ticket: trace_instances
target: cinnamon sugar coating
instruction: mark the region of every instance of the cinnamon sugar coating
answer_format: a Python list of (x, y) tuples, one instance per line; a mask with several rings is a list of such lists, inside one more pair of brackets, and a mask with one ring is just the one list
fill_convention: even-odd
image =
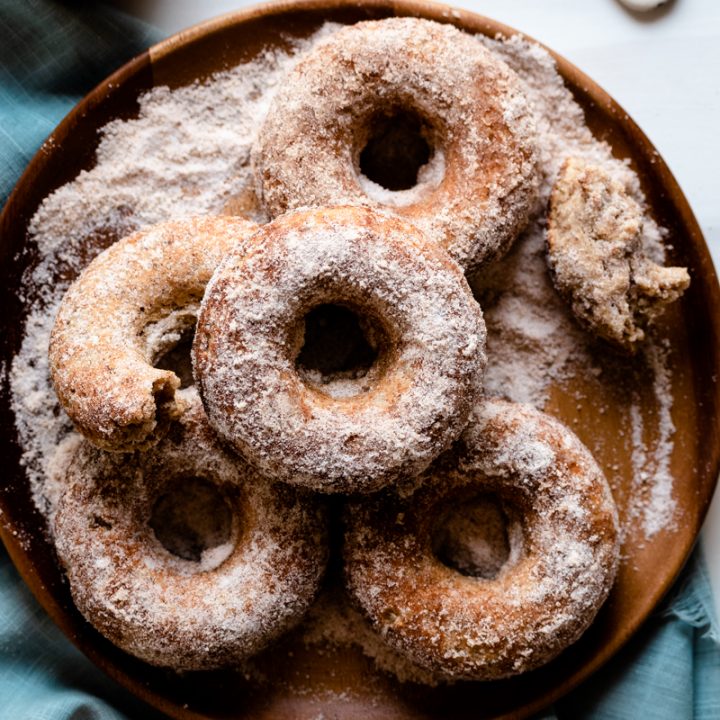
[(642, 209), (623, 184), (602, 167), (577, 158), (569, 158), (564, 164), (551, 194), (547, 236), (548, 260), (556, 288), (569, 304), (577, 320), (588, 330), (628, 352), (635, 352), (646, 336), (647, 327), (671, 303), (678, 299), (689, 286), (690, 278), (686, 268), (661, 266), (652, 261), (644, 251), (642, 241), (644, 217)]
[[(193, 348), (195, 375), (211, 424), (242, 456), (269, 476), (325, 492), (369, 492), (425, 469), (460, 433), (479, 394), (485, 362), (485, 325), (460, 268), (437, 246), (427, 241), (416, 227), (400, 219), (357, 207), (295, 211), (261, 227), (252, 239), (252, 252), (241, 249), (227, 256), (209, 283), (200, 312)], [(297, 359), (305, 341), (305, 317), (314, 309), (328, 304), (355, 312), (377, 357), (366, 372), (325, 376), (301, 369)]]
[(158, 440), (184, 408), (176, 393), (181, 381), (174, 372), (152, 367), (157, 358), (179, 341), (182, 333), (192, 328), (206, 284), (222, 257), (231, 249), (245, 242), (257, 226), (245, 219), (226, 217), (199, 217), (191, 219), (164, 223), (135, 233), (117, 242), (95, 258), (70, 288), (62, 301), (50, 338), (49, 361), (53, 384), (60, 402), (79, 432), (96, 445), (109, 450), (126, 451), (148, 447)]
[[(211, 669), (235, 663), (256, 653), (300, 619), (314, 598), (327, 561), (326, 519), (320, 503), (285, 486), (275, 485), (222, 449), (209, 427), (195, 389), (182, 390), (190, 407), (151, 451), (126, 454), (105, 452), (82, 440), (68, 466), (65, 491), (54, 524), (56, 548), (68, 578), (74, 602), (86, 619), (119, 648), (151, 664), (181, 670)], [(233, 516), (228, 542), (204, 551), (199, 562), (181, 558), (167, 551), (151, 528), (151, 512), (156, 501), (182, 481), (198, 477), (216, 486)]]
[[(427, 472), (409, 499), (386, 492), (369, 501), (351, 503), (346, 514), (345, 564), (348, 589), (388, 644), (421, 666), (451, 679), (493, 680), (529, 671), (551, 660), (584, 632), (611, 590), (618, 562), (617, 514), (610, 490), (599, 466), (574, 434), (559, 422), (529, 406), (491, 399), (477, 406), (458, 444)], [(509, 557), (497, 574), (490, 579), (462, 574), (438, 560), (432, 547), (437, 521), (449, 507), (460, 505), (480, 495), (496, 495), (508, 519)]]
[[(273, 217), (296, 207), (356, 204), (389, 209), (414, 223), (449, 253), (468, 272), (502, 255), (526, 223), (538, 196), (536, 133), (531, 111), (516, 75), (502, 61), (473, 38), (451, 26), (414, 18), (391, 18), (378, 21), (363, 22), (344, 28), (318, 44), (295, 66), (276, 95), (258, 137), (253, 157), (259, 194)], [(362, 174), (359, 157), (377, 124), (399, 112), (408, 112), (419, 119), (424, 137), (432, 151), (429, 161), (419, 169), (417, 185), (407, 190), (388, 191)]]

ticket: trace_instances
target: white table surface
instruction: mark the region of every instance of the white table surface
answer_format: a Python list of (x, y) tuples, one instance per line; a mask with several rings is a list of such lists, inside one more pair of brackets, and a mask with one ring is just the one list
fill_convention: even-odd
[[(648, 135), (679, 181), (696, 215), (712, 253), (716, 268), (720, 266), (720, 57), (720, 0), (677, 0), (650, 14), (630, 13), (615, 0), (454, 0), (455, 5), (493, 18), (527, 33), (560, 53), (583, 70), (619, 102)], [(219, 14), (255, 4), (241, 0), (114, 0), (114, 4), (170, 33)], [(702, 533), (714, 592), (716, 611), (720, 617), (720, 492), (713, 501)]]

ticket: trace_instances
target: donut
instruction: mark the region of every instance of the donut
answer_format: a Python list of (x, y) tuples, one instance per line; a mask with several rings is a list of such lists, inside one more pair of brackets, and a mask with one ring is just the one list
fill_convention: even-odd
[(392, 18), (359, 23), (339, 30), (302, 57), (274, 97), (252, 153), (258, 193), (272, 217), (301, 206), (364, 205), (374, 208), (388, 208), (417, 226), (441, 246), (468, 272), (501, 257), (526, 223), (536, 203), (538, 188), (536, 133), (530, 108), (516, 75), (477, 40), (451, 26), (414, 18)]
[[(252, 238), (252, 251), (232, 251), (215, 271), (202, 302), (193, 347), (193, 368), (209, 420), (220, 436), (253, 465), (269, 476), (324, 492), (371, 492), (402, 477), (419, 473), (459, 435), (480, 392), (485, 360), (485, 328), (482, 314), (459, 267), (415, 227), (401, 219), (359, 207), (297, 210), (261, 227)], [(313, 317), (327, 311), (323, 321), (339, 324), (340, 335), (355, 323), (362, 347), (347, 358), (343, 343), (321, 342), (313, 360)], [(330, 366), (323, 365), (329, 354), (337, 357)]]
[[(495, 680), (526, 672), (546, 663), (579, 638), (592, 621), (612, 587), (618, 563), (618, 525), (615, 504), (602, 471), (577, 437), (559, 422), (529, 406), (491, 399), (477, 406), (457, 446), (443, 456), (418, 483), (419, 489), (408, 497), (385, 492), (364, 503), (352, 502), (347, 506), (344, 552), (346, 582), (352, 597), (387, 643), (417, 664), (445, 679)], [(498, 562), (500, 552), (479, 552), (478, 573), (469, 569), (475, 561), (468, 552), (453, 565), (442, 555), (443, 533), (454, 514), (480, 503), (488, 519), (487, 502), (493, 501), (505, 524), (503, 562)], [(490, 534), (497, 539), (497, 522), (490, 522)]]
[(233, 664), (259, 651), (302, 617), (316, 595), (328, 555), (323, 507), (287, 486), (275, 485), (221, 448), (209, 426), (195, 389), (183, 390), (188, 408), (153, 449), (126, 454), (102, 451), (83, 439), (67, 464), (63, 494), (53, 523), (56, 548), (78, 610), (101, 633), (121, 649), (149, 663), (178, 670), (210, 669)]
[(647, 329), (669, 304), (678, 299), (689, 286), (690, 278), (687, 269), (682, 267), (664, 267), (651, 260), (643, 246), (645, 224), (643, 210), (621, 179), (613, 177), (607, 169), (582, 159), (570, 157), (565, 161), (551, 193), (547, 233), (547, 258), (556, 289), (569, 305), (576, 319), (588, 331), (602, 338), (621, 350), (631, 354), (637, 351), (646, 337)]
[(110, 450), (127, 451), (148, 447), (157, 441), (183, 409), (175, 394), (182, 381), (172, 370), (153, 367), (161, 357), (191, 331), (205, 286), (220, 260), (231, 248), (244, 243), (257, 225), (237, 217), (199, 217), (156, 225), (122, 239), (98, 255), (71, 286), (62, 301), (52, 330), (49, 348), (50, 373), (58, 399), (79, 432), (99, 447)]

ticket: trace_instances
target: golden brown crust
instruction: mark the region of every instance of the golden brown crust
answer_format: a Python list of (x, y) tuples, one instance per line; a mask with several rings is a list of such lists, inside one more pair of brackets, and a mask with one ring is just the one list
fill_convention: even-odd
[(49, 351), (50, 372), (58, 398), (78, 430), (93, 443), (108, 450), (126, 451), (150, 446), (165, 432), (170, 421), (179, 416), (183, 408), (175, 395), (181, 381), (172, 371), (153, 368), (155, 359), (176, 342), (181, 331), (192, 326), (207, 282), (220, 260), (229, 250), (246, 241), (257, 225), (244, 219), (227, 217), (205, 217), (165, 223), (137, 232), (113, 245), (95, 258), (67, 292), (60, 307), (51, 336)]
[[(346, 514), (345, 564), (348, 588), (372, 623), (390, 645), (420, 665), (447, 678), (489, 680), (519, 674), (549, 661), (584, 632), (607, 596), (614, 580), (618, 559), (617, 513), (607, 482), (589, 452), (565, 426), (531, 407), (490, 399), (476, 407), (458, 445), (420, 479), (418, 490), (407, 500), (387, 492), (361, 504), (352, 502)], [(441, 562), (435, 555), (432, 542), (437, 520), (449, 505), (465, 502), (476, 494), (495, 494), (517, 520), (518, 528), (511, 534), (509, 559), (493, 579), (464, 575)]]
[[(151, 664), (182, 670), (208, 669), (236, 663), (258, 651), (300, 619), (314, 598), (327, 560), (326, 520), (321, 504), (284, 486), (274, 485), (222, 449), (208, 425), (195, 389), (184, 390), (189, 408), (154, 449), (133, 454), (107, 453), (82, 440), (70, 461), (66, 473), (66, 487), (55, 521), (54, 532), (58, 554), (67, 574), (75, 604), (88, 621), (117, 646)], [(179, 558), (163, 547), (150, 527), (153, 502), (187, 478), (200, 478), (218, 488), (232, 513), (232, 531), (228, 542), (203, 553), (199, 562)]]
[[(485, 362), (485, 330), (481, 312), (459, 267), (439, 248), (426, 240), (417, 228), (398, 218), (355, 207), (294, 211), (264, 226), (252, 237), (253, 251), (230, 253), (209, 283), (199, 317), (193, 349), (195, 376), (212, 426), (246, 459), (274, 478), (328, 492), (368, 492), (422, 470), (459, 435), (479, 394)], [(305, 314), (324, 303), (352, 307), (361, 319), (371, 321), (385, 338), (384, 350), (364, 377), (319, 385), (300, 373), (295, 362), (303, 340)]]
[[(275, 97), (259, 135), (253, 154), (259, 192), (272, 217), (297, 207), (359, 204), (378, 209), (388, 209), (417, 225), (431, 239), (439, 244), (467, 271), (475, 270), (503, 254), (524, 226), (537, 199), (536, 136), (531, 110), (514, 73), (475, 39), (451, 26), (414, 18), (395, 18), (354, 24), (319, 42), (294, 68)], [(428, 163), (419, 170), (417, 186), (409, 190), (389, 191), (372, 182), (360, 172), (360, 154), (376, 116), (400, 111), (416, 114), (426, 127), (424, 132), (434, 151)]]
[(685, 268), (660, 266), (647, 257), (642, 241), (644, 220), (642, 209), (623, 184), (602, 167), (577, 158), (568, 158), (562, 168), (550, 198), (547, 235), (548, 261), (556, 288), (570, 306), (577, 320), (588, 330), (628, 352), (635, 352), (645, 338), (647, 326), (686, 290), (691, 280)]

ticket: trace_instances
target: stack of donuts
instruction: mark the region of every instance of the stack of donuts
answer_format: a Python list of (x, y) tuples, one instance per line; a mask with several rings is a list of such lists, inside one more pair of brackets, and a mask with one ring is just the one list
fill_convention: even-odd
[[(534, 408), (483, 396), (486, 326), (464, 274), (488, 267), (505, 253), (537, 207), (537, 142), (531, 113), (514, 72), (473, 38), (447, 25), (407, 17), (348, 26), (321, 41), (294, 66), (272, 103), (254, 149), (258, 201), (272, 220), (262, 225), (230, 215), (176, 220), (138, 231), (102, 252), (70, 287), (57, 315), (49, 351), (53, 383), (62, 406), (81, 435), (67, 464), (63, 495), (53, 526), (57, 551), (79, 611), (114, 644), (149, 663), (185, 671), (234, 665), (265, 648), (303, 618), (318, 593), (330, 553), (327, 494), (344, 497), (342, 559), (346, 591), (387, 644), (413, 662), (449, 680), (501, 678), (531, 670), (551, 660), (585, 631), (609, 593), (618, 563), (617, 513), (607, 482), (593, 457), (568, 428)], [(468, 546), (461, 535), (476, 508), (505, 551)], [(192, 371), (174, 370), (168, 358), (192, 341)]]

